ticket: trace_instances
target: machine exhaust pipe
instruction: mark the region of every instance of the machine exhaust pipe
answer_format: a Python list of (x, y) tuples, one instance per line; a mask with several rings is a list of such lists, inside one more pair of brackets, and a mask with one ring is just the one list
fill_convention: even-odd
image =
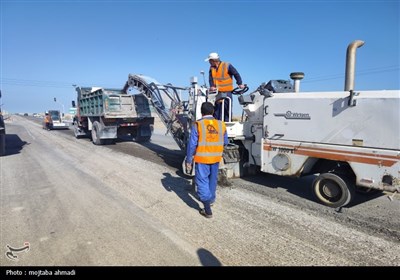
[(290, 74), (290, 78), (294, 80), (294, 92), (299, 92), (300, 90), (300, 79), (301, 81), (304, 77), (304, 73), (302, 72), (294, 72)]
[(355, 57), (356, 49), (364, 45), (364, 41), (358, 40), (356, 40), (349, 44), (348, 49), (347, 47), (346, 61), (345, 82), (345, 89), (343, 90), (347, 91), (354, 90), (354, 86), (355, 66), (355, 62), (356, 58)]

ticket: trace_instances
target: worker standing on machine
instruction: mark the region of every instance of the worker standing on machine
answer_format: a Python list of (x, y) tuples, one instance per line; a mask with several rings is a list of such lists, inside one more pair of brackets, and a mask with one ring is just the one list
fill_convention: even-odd
[[(219, 120), (222, 120), (226, 122), (231, 122), (232, 102), (233, 81), (232, 77), (234, 77), (239, 88), (244, 90), (245, 86), (243, 85), (241, 77), (239, 73), (230, 63), (221, 61), (218, 53), (213, 52), (209, 54), (208, 58), (204, 59), (210, 63), (209, 77), (210, 91), (218, 91), (217, 98), (214, 105), (214, 117)], [(223, 110), (223, 116), (221, 115)]]

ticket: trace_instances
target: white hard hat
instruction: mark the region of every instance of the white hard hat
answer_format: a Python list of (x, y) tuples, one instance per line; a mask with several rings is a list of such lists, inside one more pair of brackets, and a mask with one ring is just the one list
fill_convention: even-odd
[(214, 60), (219, 59), (219, 57), (218, 53), (213, 52), (209, 54), (208, 58), (205, 59), (205, 61)]

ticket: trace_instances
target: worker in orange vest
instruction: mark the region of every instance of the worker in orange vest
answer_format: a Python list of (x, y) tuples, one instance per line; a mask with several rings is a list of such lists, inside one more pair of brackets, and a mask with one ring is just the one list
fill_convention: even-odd
[(45, 128), (48, 130), (50, 130), (52, 125), (52, 120), (51, 115), (47, 112), (46, 111), (44, 120), (45, 124)]
[(215, 202), (216, 196), (216, 191), (218, 175), (219, 164), (222, 158), (224, 146), (228, 145), (228, 137), (224, 121), (217, 120), (213, 117), (214, 107), (212, 103), (208, 102), (204, 102), (201, 107), (202, 118), (195, 123), (192, 128), (187, 149), (186, 162), (186, 169), (189, 174), (193, 165), (193, 160), (195, 163), (195, 183), (197, 187), (197, 193), (204, 206), (204, 209), (200, 209), (200, 214), (208, 218), (212, 217), (211, 205)]
[[(209, 77), (210, 91), (218, 91), (217, 99), (215, 103), (215, 107), (214, 118), (228, 122), (232, 120), (230, 119), (232, 108), (232, 102), (233, 81), (232, 77), (234, 77), (239, 88), (242, 89), (246, 86), (242, 83), (242, 79), (239, 73), (233, 65), (227, 62), (223, 62), (221, 61), (218, 53), (210, 53), (208, 57), (204, 60), (210, 63)], [(224, 108), (224, 113), (222, 117), (222, 108)]]

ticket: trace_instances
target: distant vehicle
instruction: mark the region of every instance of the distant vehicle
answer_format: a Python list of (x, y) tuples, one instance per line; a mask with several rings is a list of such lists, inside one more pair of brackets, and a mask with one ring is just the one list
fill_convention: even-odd
[(24, 116), (28, 116), (28, 113), (24, 113)]
[[(69, 129), (69, 124), (63, 122), (60, 111), (58, 110), (48, 110), (47, 112), (51, 117), (52, 123), (51, 121), (50, 128), (51, 129)], [(46, 125), (44, 119), (43, 122), (43, 128), (46, 129)]]

